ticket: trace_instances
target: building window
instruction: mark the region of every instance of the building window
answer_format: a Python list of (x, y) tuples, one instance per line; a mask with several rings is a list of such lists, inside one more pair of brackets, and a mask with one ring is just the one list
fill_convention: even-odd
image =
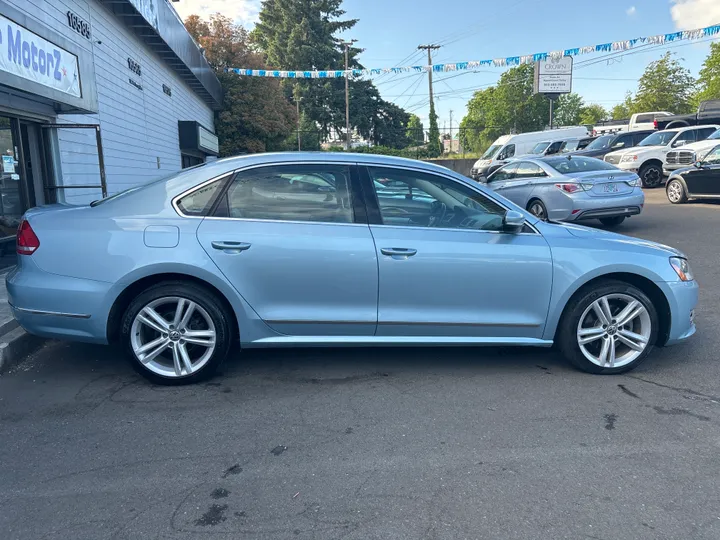
[(204, 163), (204, 159), (194, 156), (186, 154), (181, 154), (182, 164), (183, 169), (198, 165)]

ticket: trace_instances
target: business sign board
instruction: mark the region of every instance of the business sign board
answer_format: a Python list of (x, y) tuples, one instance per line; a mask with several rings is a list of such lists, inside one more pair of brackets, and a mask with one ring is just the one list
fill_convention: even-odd
[(81, 92), (79, 68), (77, 56), (43, 38), (5, 17), (0, 14), (0, 72), (5, 72), (76, 97), (81, 98)]
[(573, 57), (567, 56), (563, 57), (554, 59), (549, 57), (544, 60), (541, 60), (535, 63), (534, 84), (534, 93), (557, 94), (572, 93), (572, 81)]

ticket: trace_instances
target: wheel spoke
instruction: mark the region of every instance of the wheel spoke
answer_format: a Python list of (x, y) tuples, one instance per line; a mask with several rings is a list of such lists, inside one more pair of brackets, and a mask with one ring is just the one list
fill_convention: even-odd
[(193, 369), (192, 367), (192, 363), (186, 349), (185, 345), (178, 344), (177, 348), (179, 351), (181, 359), (185, 368), (186, 374), (191, 374)]
[(167, 320), (166, 320), (153, 309), (154, 308), (146, 307), (140, 313), (145, 316), (145, 317), (152, 320), (163, 330), (160, 331), (167, 331), (169, 328), (169, 324)]
[(160, 325), (153, 320), (147, 317), (140, 313), (137, 317), (138, 320), (147, 326), (160, 333), (167, 333), (168, 329)]
[(173, 358), (173, 362), (175, 373), (178, 377), (182, 375), (182, 361), (180, 357), (179, 349), (176, 343), (172, 348)]
[(602, 346), (598, 360), (599, 360), (601, 365), (603, 366), (607, 363), (607, 359), (609, 350), (609, 345), (610, 339), (607, 339), (603, 340)]
[(617, 338), (623, 343), (632, 349), (638, 351), (643, 351), (647, 343), (647, 339), (643, 336), (639, 334), (634, 333), (630, 331), (622, 329), (618, 332)]
[(205, 338), (201, 337), (188, 336), (187, 332), (182, 339), (187, 343), (203, 346), (208, 348), (214, 346), (215, 343), (214, 336)]
[(147, 343), (136, 350), (136, 354), (143, 354), (158, 346), (163, 345), (161, 346), (166, 346), (169, 340), (161, 335), (161, 336), (154, 340)]
[(603, 307), (601, 304), (601, 300), (605, 300), (605, 304), (607, 301), (604, 297), (592, 303), (592, 308), (602, 325), (610, 325), (610, 319), (606, 315)]
[(177, 304), (173, 322), (174, 328), (178, 328), (181, 321), (186, 301), (184, 298), (180, 298)]
[(186, 328), (195, 310), (196, 304), (193, 302), (188, 300), (188, 306), (179, 324), (176, 328)]
[[(618, 318), (618, 323), (617, 321), (618, 326), (623, 326), (629, 323), (639, 316), (643, 314), (646, 310), (644, 306), (638, 302), (638, 305), (634, 308), (632, 312), (627, 315), (623, 318)], [(626, 311), (624, 309), (623, 313)]]
[(154, 350), (143, 357), (139, 360), (144, 364), (147, 364), (153, 360), (163, 352), (167, 346), (166, 342), (158, 345)]
[(626, 320), (627, 318), (640, 304), (637, 300), (633, 300), (628, 303), (624, 309), (615, 317), (618, 325), (622, 325), (627, 323), (630, 319)]
[(614, 367), (615, 361), (616, 352), (615, 341), (615, 337), (613, 336), (608, 339), (609, 345), (609, 349), (608, 362), (610, 368)]
[(583, 328), (578, 331), (578, 342), (580, 345), (584, 345), (600, 339), (605, 332), (605, 330), (601, 327), (594, 327), (590, 328)]

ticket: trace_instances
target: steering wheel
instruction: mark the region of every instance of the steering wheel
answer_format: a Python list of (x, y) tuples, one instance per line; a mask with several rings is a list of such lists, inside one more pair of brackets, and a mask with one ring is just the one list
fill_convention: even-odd
[(439, 201), (434, 201), (430, 207), (431, 211), (430, 215), (428, 219), (428, 227), (436, 227), (442, 224), (444, 218), (447, 212), (447, 205)]

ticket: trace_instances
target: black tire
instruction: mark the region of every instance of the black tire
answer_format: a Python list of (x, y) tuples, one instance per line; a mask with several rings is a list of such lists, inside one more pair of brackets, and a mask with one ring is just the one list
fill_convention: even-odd
[(546, 208), (544, 204), (541, 200), (537, 199), (533, 199), (528, 203), (527, 210), (536, 217), (544, 221), (548, 221), (548, 213)]
[[(666, 187), (666, 195), (669, 201), (673, 204), (681, 204), (687, 202), (688, 198), (687, 193), (682, 182), (676, 179), (674, 179), (669, 181)], [(671, 191), (673, 192), (671, 195)]]
[(616, 216), (614, 217), (600, 218), (599, 220), (603, 226), (608, 227), (616, 227), (623, 223), (625, 219), (625, 216)]
[[(122, 318), (120, 337), (130, 363), (137, 372), (155, 384), (168, 385), (192, 384), (210, 378), (227, 357), (233, 341), (233, 330), (231, 326), (232, 317), (222, 301), (211, 291), (199, 285), (190, 282), (180, 281), (167, 281), (152, 286), (141, 293), (131, 302)], [(139, 360), (133, 349), (131, 338), (132, 325), (138, 313), (153, 301), (167, 297), (179, 297), (193, 302), (202, 308), (212, 321), (215, 333), (215, 347), (210, 357), (201, 368), (197, 371), (188, 375), (178, 376), (164, 376), (152, 371)]]
[(661, 166), (657, 164), (651, 163), (642, 166), (639, 171), (639, 175), (641, 179), (643, 187), (648, 188), (654, 188), (660, 186), (663, 180), (663, 170)]
[[(652, 350), (657, 339), (659, 324), (657, 312), (652, 302), (645, 293), (636, 287), (625, 282), (613, 280), (603, 280), (580, 289), (571, 299), (566, 306), (557, 332), (557, 344), (564, 357), (573, 365), (580, 370), (594, 374), (617, 374), (626, 372), (635, 368), (645, 360)], [(616, 368), (603, 367), (592, 362), (584, 355), (578, 343), (577, 331), (581, 316), (590, 305), (598, 299), (609, 294), (622, 294), (627, 295), (642, 303), (649, 315), (651, 326), (651, 332), (646, 347), (639, 356), (628, 364)]]

